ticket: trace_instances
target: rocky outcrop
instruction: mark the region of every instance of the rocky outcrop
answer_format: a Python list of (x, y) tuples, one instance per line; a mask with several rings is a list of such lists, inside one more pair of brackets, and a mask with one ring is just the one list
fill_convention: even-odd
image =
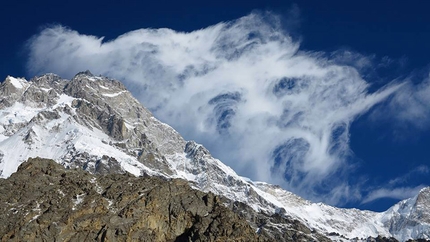
[(7, 179), (0, 179), (0, 233), (2, 241), (87, 241), (91, 240), (102, 241), (269, 241), (265, 235), (256, 233), (243, 218), (226, 208), (219, 197), (211, 193), (204, 193), (190, 188), (187, 182), (179, 179), (165, 180), (154, 177), (136, 177), (126, 174), (93, 175), (78, 169), (67, 169), (51, 160), (36, 158), (23, 163), (17, 172)]
[[(419, 194), (412, 198), (407, 199), (402, 201), (395, 205), (385, 212), (386, 214), (383, 218), (383, 223), (391, 230), (389, 231), (401, 240), (406, 240), (412, 237), (413, 238), (429, 239), (430, 231), (430, 212), (429, 208), (430, 204), (430, 187), (427, 187), (420, 190)], [(404, 233), (405, 230), (408, 233)]]

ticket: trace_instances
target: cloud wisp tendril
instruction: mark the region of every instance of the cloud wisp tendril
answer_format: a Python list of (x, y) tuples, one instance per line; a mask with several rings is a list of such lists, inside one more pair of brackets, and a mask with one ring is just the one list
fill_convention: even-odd
[(187, 33), (166, 29), (141, 29), (123, 34), (115, 39), (106, 41), (99, 37), (82, 34), (62, 26), (45, 28), (28, 42), (28, 73), (32, 75), (53, 72), (69, 78), (80, 71), (88, 69), (93, 72), (121, 80), (143, 104), (151, 110), (157, 118), (171, 125), (187, 138), (203, 143), (217, 157), (237, 171), (240, 175), (281, 185), (285, 188), (310, 199), (321, 200), (334, 204), (358, 195), (347, 181), (353, 165), (350, 161), (353, 155), (349, 146), (349, 131), (352, 121), (398, 89), (400, 85), (391, 85), (372, 93), (368, 91), (369, 83), (362, 78), (357, 67), (366, 61), (362, 55), (354, 61), (353, 55), (348, 55), (348, 63), (339, 62), (339, 58), (330, 57), (320, 52), (301, 51), (299, 43), (294, 41), (283, 29), (278, 18), (274, 15), (253, 13), (234, 21), (221, 23), (202, 29)]

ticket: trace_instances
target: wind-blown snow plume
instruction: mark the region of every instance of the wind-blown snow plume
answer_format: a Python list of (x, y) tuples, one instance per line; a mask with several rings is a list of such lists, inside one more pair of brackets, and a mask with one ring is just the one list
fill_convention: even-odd
[[(280, 184), (285, 188), (311, 199), (323, 195), (332, 199), (325, 202), (335, 203), (343, 198), (352, 196), (353, 191), (345, 181), (350, 167), (349, 126), (355, 118), (392, 93), (399, 86), (392, 86), (374, 93), (367, 92), (368, 83), (362, 79), (354, 65), (339, 64), (338, 60), (325, 58), (323, 53), (301, 52), (298, 43), (294, 42), (283, 30), (277, 17), (269, 14), (252, 14), (231, 22), (222, 23), (189, 33), (178, 32), (168, 29), (142, 29), (130, 32), (104, 43), (102, 38), (85, 35), (61, 26), (46, 28), (28, 42), (29, 53), (28, 70), (31, 75), (52, 71), (69, 78), (79, 71), (88, 69), (97, 74), (101, 74), (122, 80), (135, 96), (161, 120), (170, 124), (187, 138), (203, 143), (217, 157), (235, 169), (239, 174), (256, 179)], [(363, 62), (363, 57), (356, 61)]]

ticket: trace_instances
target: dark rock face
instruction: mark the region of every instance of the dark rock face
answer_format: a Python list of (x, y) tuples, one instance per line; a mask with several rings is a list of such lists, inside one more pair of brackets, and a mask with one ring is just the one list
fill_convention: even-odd
[[(245, 204), (236, 201), (229, 204), (229, 209), (240, 215), (240, 217), (245, 218), (248, 222), (257, 227), (257, 233), (263, 235), (267, 237), (272, 241), (331, 241), (330, 239), (319, 233), (313, 230), (311, 230), (299, 221), (290, 217), (284, 215), (280, 213), (276, 213), (272, 215), (261, 213), (257, 213), (251, 208)], [(282, 224), (287, 226), (278, 226)]]
[(375, 238), (370, 237), (365, 241), (372, 242), (398, 242), (398, 240), (395, 240), (397, 239), (391, 237), (389, 238), (381, 236), (379, 236)]
[(87, 241), (91, 240), (102, 241), (270, 241), (264, 234), (259, 234), (241, 217), (224, 206), (221, 198), (210, 193), (205, 193), (191, 189), (187, 182), (179, 179), (167, 180), (154, 177), (136, 177), (126, 174), (92, 175), (79, 169), (67, 169), (51, 160), (36, 158), (23, 163), (17, 172), (7, 179), (0, 179), (0, 237), (2, 241)]

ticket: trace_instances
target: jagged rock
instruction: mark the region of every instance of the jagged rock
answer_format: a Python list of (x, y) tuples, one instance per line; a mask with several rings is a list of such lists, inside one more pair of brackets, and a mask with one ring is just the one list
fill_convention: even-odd
[(155, 177), (136, 177), (125, 174), (93, 175), (78, 169), (68, 170), (51, 160), (36, 158), (23, 163), (15, 174), (7, 179), (0, 179), (0, 233), (2, 241), (86, 241), (90, 240), (105, 241), (270, 241), (263, 233), (259, 235), (242, 219), (223, 205), (220, 198), (211, 193), (204, 193), (190, 188), (187, 182), (179, 179), (165, 180)]
[[(332, 241), (326, 237), (315, 231), (312, 231), (301, 222), (288, 216), (281, 214), (276, 214), (270, 215), (263, 213), (257, 213), (251, 208), (245, 204), (240, 202), (233, 202), (226, 200), (225, 203), (229, 205), (229, 209), (230, 209), (257, 227), (256, 231), (260, 234), (262, 234), (269, 238), (273, 241)], [(278, 226), (281, 224), (288, 224), (288, 226)]]
[(393, 234), (395, 236), (401, 240), (406, 240), (410, 238), (400, 233), (399, 231), (408, 231), (409, 234), (413, 235), (417, 238), (429, 238), (428, 235), (430, 231), (430, 212), (429, 208), (430, 194), (430, 187), (426, 187), (421, 190), (418, 195), (414, 197), (400, 202), (392, 207), (386, 212), (387, 214), (383, 220), (384, 224), (388, 227)]
[[(398, 240), (392, 237), (389, 238), (381, 236), (379, 236), (375, 238), (371, 237), (367, 238), (366, 241), (367, 242), (398, 242)], [(355, 241), (359, 241), (356, 237)]]

